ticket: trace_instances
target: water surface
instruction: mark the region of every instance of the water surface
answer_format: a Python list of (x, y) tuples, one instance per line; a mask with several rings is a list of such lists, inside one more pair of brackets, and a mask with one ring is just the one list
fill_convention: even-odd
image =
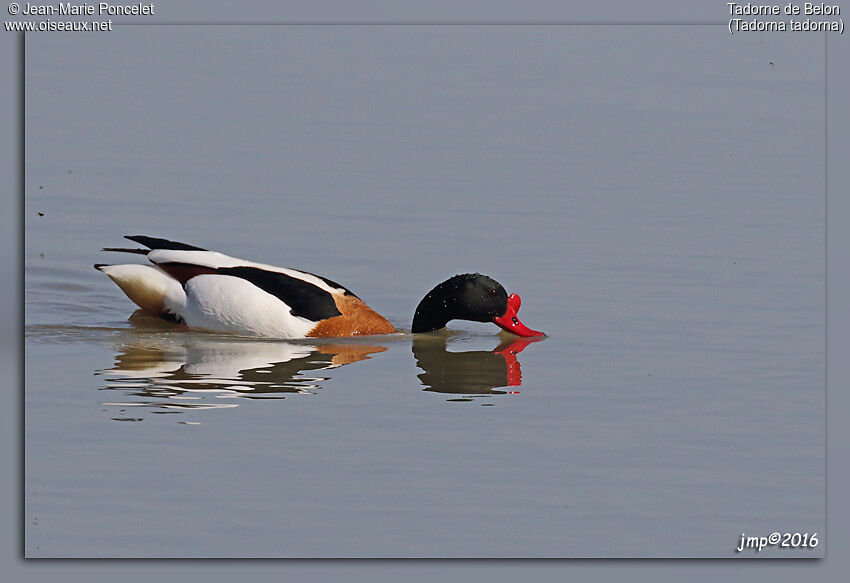
[[(26, 244), (25, 553), (31, 557), (508, 557), (733, 556), (741, 533), (824, 532), (824, 221), (822, 36), (729, 35), (724, 27), (410, 26), (131, 27), (106, 36), (36, 35), (26, 38)], [(248, 339), (189, 331), (131, 315), (135, 307), (91, 264), (127, 260), (99, 250), (121, 244), (123, 234), (161, 235), (253, 260), (317, 272), (347, 286), (404, 332), (392, 336), (310, 342)], [(519, 345), (491, 325), (455, 323), (447, 333), (419, 339), (405, 332), (421, 295), (452, 274), (486, 272), (523, 297), (522, 320), (550, 337)], [(764, 550), (760, 556), (822, 556), (823, 546), (813, 550)]]

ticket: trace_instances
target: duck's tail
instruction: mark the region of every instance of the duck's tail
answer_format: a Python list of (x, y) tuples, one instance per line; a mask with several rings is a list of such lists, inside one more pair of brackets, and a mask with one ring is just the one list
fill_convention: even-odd
[(157, 267), (152, 265), (132, 264), (109, 265), (105, 264), (95, 264), (94, 267), (112, 279), (131, 301), (147, 312), (170, 320), (182, 320), (182, 312), (186, 302), (185, 292), (179, 282)]

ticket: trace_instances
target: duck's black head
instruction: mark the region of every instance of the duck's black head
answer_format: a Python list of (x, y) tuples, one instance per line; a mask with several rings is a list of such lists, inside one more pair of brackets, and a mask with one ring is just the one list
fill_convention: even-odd
[(521, 336), (544, 336), (542, 332), (532, 330), (520, 322), (517, 316), (521, 301), (518, 295), (514, 294), (509, 295), (501, 284), (487, 276), (479, 274), (464, 274), (455, 276), (436, 286), (422, 299), (415, 312), (412, 327), (412, 333), (429, 332), (443, 328), (450, 320), (458, 319), (482, 322), (493, 322), (508, 331)]

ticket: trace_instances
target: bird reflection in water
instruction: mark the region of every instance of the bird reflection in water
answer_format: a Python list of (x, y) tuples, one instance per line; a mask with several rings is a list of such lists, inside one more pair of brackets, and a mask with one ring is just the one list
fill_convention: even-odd
[[(447, 350), (446, 335), (419, 335), (414, 339), (412, 348), (418, 367), (424, 371), (418, 376), (426, 391), (462, 395), (497, 395), (509, 393), (511, 388), (517, 388), (521, 385), (522, 379), (520, 364), (516, 356), (531, 343), (540, 340), (535, 338), (521, 338), (513, 337), (503, 340), (495, 349), (488, 351), (484, 350), (453, 352)], [(450, 400), (469, 401), (469, 397)]]
[[(95, 371), (96, 375), (106, 377), (107, 383), (101, 390), (115, 392), (122, 397), (99, 402), (108, 411), (118, 410), (115, 421), (142, 421), (143, 417), (132, 415), (129, 411), (163, 414), (199, 410), (238, 407), (237, 399), (281, 399), (294, 394), (312, 394), (332, 377), (316, 373), (367, 359), (388, 348), (355, 341), (335, 342), (274, 341), (192, 333), (149, 322), (149, 318), (134, 318), (133, 323), (138, 332), (151, 326), (153, 334), (134, 334), (129, 342), (122, 345), (112, 368)], [(448, 351), (447, 341), (451, 334), (413, 334), (412, 349), (418, 367), (424, 372), (417, 375), (425, 391), (463, 396), (449, 401), (470, 401), (473, 397), (500, 395), (513, 392), (522, 384), (522, 374), (517, 355), (538, 338), (505, 337), (493, 350)]]

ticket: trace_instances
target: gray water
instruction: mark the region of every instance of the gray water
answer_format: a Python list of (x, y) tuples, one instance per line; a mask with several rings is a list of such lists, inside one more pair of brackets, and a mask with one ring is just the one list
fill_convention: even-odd
[[(824, 547), (734, 552), (742, 534), (815, 533), (824, 537), (824, 43), (821, 35), (734, 35), (721, 26), (126, 26), (104, 35), (27, 35), (25, 70), (25, 554), (30, 557), (642, 557), (822, 556)], [(188, 331), (132, 314), (134, 306), (91, 264), (139, 259), (100, 252), (129, 233), (165, 236), (260, 262), (305, 269), (343, 283), (403, 331), (395, 336), (312, 342), (266, 341)], [(523, 297), (522, 321), (550, 335), (541, 341), (518, 344), (491, 325), (456, 322), (432, 339), (406, 333), (418, 299), (438, 281), (468, 270), (489, 274)]]

